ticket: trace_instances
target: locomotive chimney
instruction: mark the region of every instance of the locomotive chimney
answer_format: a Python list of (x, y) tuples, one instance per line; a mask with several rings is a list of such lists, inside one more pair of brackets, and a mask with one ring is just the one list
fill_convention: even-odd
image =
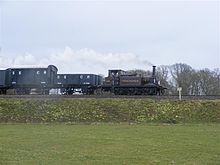
[(156, 66), (153, 66), (152, 75), (152, 77), (155, 77), (156, 75)]

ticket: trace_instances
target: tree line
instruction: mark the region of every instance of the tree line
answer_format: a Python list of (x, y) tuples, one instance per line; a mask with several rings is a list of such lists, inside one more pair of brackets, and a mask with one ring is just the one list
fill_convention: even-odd
[(177, 88), (180, 87), (182, 88), (182, 94), (185, 95), (220, 95), (220, 68), (211, 70), (206, 68), (204, 69), (198, 70), (194, 69), (189, 65), (182, 63), (175, 63), (177, 64), (169, 65), (165, 65), (157, 67), (157, 76), (160, 81), (160, 84), (168, 88), (167, 93), (168, 94), (177, 94)]

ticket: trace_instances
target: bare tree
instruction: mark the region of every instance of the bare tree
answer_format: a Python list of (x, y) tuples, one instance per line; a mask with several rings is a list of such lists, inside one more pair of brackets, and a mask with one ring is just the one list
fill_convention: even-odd
[(199, 84), (201, 88), (201, 93), (207, 95), (215, 95), (220, 94), (220, 79), (219, 81), (220, 77), (219, 70), (212, 71), (208, 69), (203, 69), (198, 72), (200, 80), (200, 84)]
[(190, 76), (191, 78), (191, 83), (190, 87), (189, 91), (190, 89), (189, 94), (192, 95), (201, 95), (200, 79), (200, 77), (198, 73), (198, 71), (194, 70), (193, 69)]
[(214, 76), (216, 80), (215, 88), (217, 92), (218, 95), (220, 95), (220, 68), (216, 68), (215, 70), (214, 68), (213, 74), (214, 72)]
[(162, 65), (158, 67), (157, 68), (157, 74), (158, 80), (159, 80), (161, 85), (167, 88), (169, 90), (166, 90), (167, 95), (170, 91), (171, 94), (173, 88), (172, 85), (172, 83), (170, 83), (169, 76), (169, 67), (171, 66), (166, 65)]
[(192, 77), (193, 71), (192, 67), (186, 64), (180, 63), (179, 63), (172, 65), (170, 68), (170, 72), (173, 80), (173, 84), (175, 88), (182, 87), (182, 93), (186, 95), (190, 94), (191, 93)]

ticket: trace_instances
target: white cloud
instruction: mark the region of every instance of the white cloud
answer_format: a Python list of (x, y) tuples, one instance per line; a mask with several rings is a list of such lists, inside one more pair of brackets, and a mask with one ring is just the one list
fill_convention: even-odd
[(25, 64), (28, 65), (34, 65), (36, 63), (36, 59), (35, 58), (32, 54), (26, 53), (25, 55), (21, 56), (17, 56), (14, 60), (14, 65), (19, 65), (17, 66)]
[(70, 47), (66, 47), (62, 52), (56, 53), (51, 54), (51, 55), (40, 58), (28, 53), (14, 57), (15, 58), (0, 57), (0, 64), (1, 68), (16, 67), (45, 66), (53, 64), (58, 67), (59, 73), (88, 73), (101, 74), (106, 75), (109, 69), (121, 69), (125, 70), (136, 69), (145, 69), (143, 70), (151, 69), (151, 63), (146, 59), (141, 58), (137, 55), (132, 53), (101, 53), (94, 50), (86, 48), (78, 50), (74, 50)]

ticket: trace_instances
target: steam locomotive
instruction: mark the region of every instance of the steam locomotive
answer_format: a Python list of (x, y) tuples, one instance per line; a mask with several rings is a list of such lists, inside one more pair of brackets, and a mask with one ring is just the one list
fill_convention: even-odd
[(166, 88), (160, 85), (158, 80), (156, 78), (156, 66), (153, 66), (152, 76), (146, 77), (143, 76), (136, 73), (132, 74), (128, 72), (121, 70), (109, 70), (108, 75), (108, 77), (106, 77), (102, 87), (103, 91), (110, 91), (115, 94), (118, 95), (163, 95), (165, 91)]
[(108, 77), (103, 78), (102, 76), (94, 74), (57, 74), (58, 70), (56, 66), (52, 65), (47, 66), (49, 67), (35, 68), (9, 68), (5, 70), (0, 70), (0, 94), (16, 94), (20, 95), (27, 94), (63, 94), (67, 95), (80, 94), (92, 94), (108, 92), (117, 95), (163, 95), (166, 88), (160, 85), (158, 80), (156, 78), (156, 66), (153, 66), (152, 76), (147, 77), (137, 74), (131, 74), (128, 72), (121, 70), (108, 70)]

